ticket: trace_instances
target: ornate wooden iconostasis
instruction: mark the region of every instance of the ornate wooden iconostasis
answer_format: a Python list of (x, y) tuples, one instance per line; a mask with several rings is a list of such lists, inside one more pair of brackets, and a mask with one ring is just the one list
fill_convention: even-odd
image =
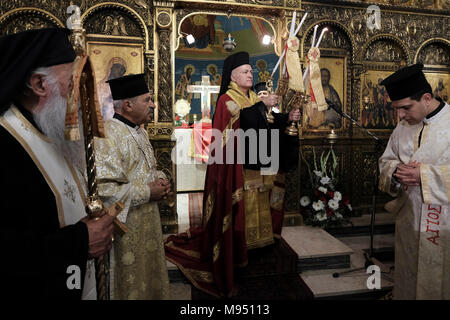
[[(449, 13), (450, 5), (449, 0), (401, 0), (349, 1), (253, 0), (204, 1), (196, 0), (175, 1), (123, 0), (111, 2), (96, 0), (13, 0), (0, 2), (0, 36), (29, 29), (49, 27), (66, 27), (78, 17), (85, 32), (86, 47), (93, 60), (103, 114), (107, 118), (111, 116), (111, 97), (106, 81), (110, 78), (133, 73), (145, 72), (157, 106), (152, 122), (147, 127), (155, 152), (159, 168), (165, 172), (175, 186), (180, 185), (180, 173), (172, 158), (172, 150), (175, 144), (175, 134), (185, 121), (188, 125), (198, 120), (211, 118), (215, 110), (202, 107), (202, 100), (209, 97), (212, 107), (215, 98), (214, 87), (220, 84), (222, 61), (228, 55), (222, 44), (229, 32), (237, 43), (234, 52), (244, 50), (250, 52), (255, 83), (271, 73), (283, 46), (295, 10), (297, 14), (296, 25), (307, 11), (308, 15), (297, 36), (300, 43), (299, 55), (304, 70), (307, 54), (315, 26), (329, 28), (320, 45), (322, 84), (326, 97), (372, 132), (386, 141), (397, 122), (396, 116), (379, 81), (403, 65), (424, 62), (426, 74), (436, 94), (448, 101), (450, 65)], [(349, 195), (355, 212), (364, 213), (370, 209), (374, 187), (375, 167), (380, 154), (371, 138), (364, 131), (332, 110), (318, 113), (308, 107), (304, 107), (299, 141), (305, 161), (313, 161), (313, 147), (316, 153), (330, 148), (328, 135), (332, 129), (339, 136), (333, 147), (339, 158), (339, 171), (345, 193)], [(308, 187), (308, 174), (301, 159), (298, 168), (287, 174), (287, 224), (300, 223), (299, 199)], [(167, 202), (160, 202), (160, 210), (164, 232), (177, 232), (177, 206), (169, 206)], [(374, 3), (380, 8), (380, 19), (374, 26), (367, 23), (374, 13), (367, 8)], [(191, 102), (188, 111), (175, 107), (182, 98)], [(270, 45), (261, 45), (259, 39), (267, 33), (272, 38)], [(194, 45), (188, 44), (188, 34), (193, 34), (198, 40)], [(383, 194), (378, 199), (380, 208), (388, 198)], [(67, 10), (72, 5), (79, 9)], [(213, 93), (201, 93), (210, 89)]]

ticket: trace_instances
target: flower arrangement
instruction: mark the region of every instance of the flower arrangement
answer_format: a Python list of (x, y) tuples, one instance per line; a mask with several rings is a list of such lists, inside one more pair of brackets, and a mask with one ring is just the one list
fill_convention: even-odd
[(350, 200), (347, 196), (343, 196), (341, 192), (336, 190), (336, 186), (338, 183), (338, 178), (336, 171), (338, 163), (338, 159), (332, 148), (325, 154), (325, 151), (321, 153), (319, 166), (317, 162), (315, 150), (313, 148), (314, 162), (312, 171), (310, 165), (305, 159), (302, 153), (302, 158), (307, 167), (310, 179), (311, 187), (311, 192), (307, 195), (303, 195), (300, 199), (300, 209), (304, 219), (304, 223), (308, 225), (317, 226), (324, 228), (331, 226), (338, 226), (349, 221), (349, 217), (352, 210)]
[(183, 99), (178, 99), (180, 100), (177, 100), (174, 106), (174, 110), (176, 114), (175, 121), (175, 126), (187, 126), (185, 119), (185, 117), (190, 111), (190, 104), (187, 100)]

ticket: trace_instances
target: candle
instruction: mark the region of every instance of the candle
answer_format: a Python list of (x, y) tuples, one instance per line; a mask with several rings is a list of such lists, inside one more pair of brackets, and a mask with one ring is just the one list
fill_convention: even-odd
[(304, 13), (306, 14), (303, 16), (301, 21), (299, 25), (295, 31), (294, 34), (294, 36), (296, 36), (300, 29), (300, 28), (304, 22), (308, 13)]
[(303, 76), (303, 80), (304, 82), (307, 77), (307, 75), (309, 71), (309, 64), (306, 68), (306, 69)]
[(294, 11), (292, 21), (291, 20), (290, 32), (289, 36), (290, 38), (294, 36), (294, 30), (296, 18), (296, 11)]
[(319, 46), (324, 34), (324, 33), (329, 29), (326, 28), (322, 29), (322, 31), (319, 37), (316, 47), (320, 47)]
[(315, 40), (318, 26), (317, 24), (314, 28), (314, 31), (312, 39), (311, 47), (314, 47)]
[(272, 73), (272, 78), (278, 68), (280, 63), (284, 56), (286, 52), (286, 48), (285, 47), (281, 55), (280, 56), (278, 61)]
[(334, 132), (333, 128), (330, 133), (327, 136), (328, 141), (331, 145), (335, 144), (338, 137), (338, 135)]

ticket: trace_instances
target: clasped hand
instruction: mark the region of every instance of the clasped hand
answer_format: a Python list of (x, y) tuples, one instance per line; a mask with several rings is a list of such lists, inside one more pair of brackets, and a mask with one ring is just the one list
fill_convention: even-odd
[(421, 164), (416, 161), (414, 161), (407, 164), (402, 164), (398, 166), (396, 171), (394, 175), (402, 186), (404, 187), (409, 186), (419, 186), (421, 182), (420, 171), (420, 165)]
[(171, 187), (170, 182), (164, 179), (161, 178), (157, 180), (148, 184), (150, 189), (150, 200), (153, 201), (161, 200), (162, 199), (173, 194), (172, 190), (171, 192)]

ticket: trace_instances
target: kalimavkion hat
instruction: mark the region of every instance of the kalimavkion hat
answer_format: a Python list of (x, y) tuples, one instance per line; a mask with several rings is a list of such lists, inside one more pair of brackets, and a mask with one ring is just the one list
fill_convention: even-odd
[(268, 90), (267, 87), (266, 82), (261, 82), (257, 83), (254, 87), (254, 90), (257, 94), (262, 91), (266, 91)]
[(242, 65), (250, 64), (249, 60), (249, 56), (248, 52), (241, 51), (231, 55), (227, 57), (224, 61), (222, 72), (222, 78), (220, 90), (218, 98), (228, 90), (229, 84), (231, 80), (231, 72), (236, 68)]
[(147, 84), (145, 80), (144, 74), (133, 74), (113, 79), (106, 81), (109, 83), (112, 95), (113, 100), (118, 100), (135, 97), (149, 92)]
[(0, 51), (2, 55), (0, 62), (0, 78), (3, 79), (0, 89), (0, 113), (8, 109), (11, 102), (25, 87), (25, 84), (32, 71), (40, 67), (46, 67), (73, 62), (76, 56), (75, 52), (69, 40), (70, 30), (65, 28), (47, 28), (43, 29), (32, 30), (4, 36), (0, 38)]
[(426, 79), (424, 74), (422, 70), (423, 68), (423, 64), (419, 63), (414, 65), (408, 66), (398, 70), (393, 74), (388, 77), (381, 82), (381, 85), (384, 85), (388, 93), (391, 100), (394, 101), (410, 97), (419, 92), (425, 90), (432, 92), (431, 86)]

